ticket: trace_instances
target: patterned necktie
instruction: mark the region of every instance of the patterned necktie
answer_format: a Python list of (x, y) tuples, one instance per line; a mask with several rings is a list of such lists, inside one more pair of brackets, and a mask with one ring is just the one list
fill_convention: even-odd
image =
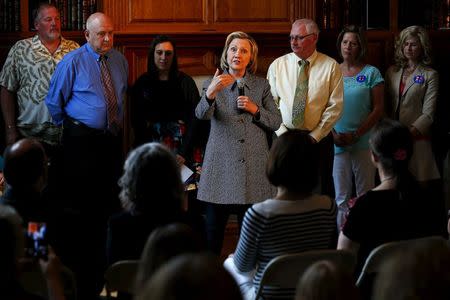
[(108, 128), (111, 132), (116, 133), (120, 127), (120, 124), (118, 118), (118, 107), (117, 98), (114, 90), (114, 86), (110, 72), (106, 62), (107, 58), (106, 56), (100, 56), (100, 63), (101, 77), (105, 96), (107, 107), (107, 112)]
[(299, 63), (299, 72), (297, 85), (294, 98), (292, 113), (292, 122), (295, 127), (298, 128), (302, 126), (304, 121), (304, 115), (306, 103), (307, 94), (308, 90), (308, 81), (307, 70), (309, 63), (307, 60), (301, 60), (297, 63)]

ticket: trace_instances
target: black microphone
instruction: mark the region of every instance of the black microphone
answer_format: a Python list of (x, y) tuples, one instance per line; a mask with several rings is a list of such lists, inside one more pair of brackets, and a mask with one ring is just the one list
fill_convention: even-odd
[(243, 96), (245, 95), (244, 88), (244, 84), (242, 80), (243, 79), (237, 79), (237, 83), (238, 91), (239, 96)]
[[(243, 96), (245, 95), (244, 88), (244, 84), (242, 80), (243, 79), (237, 79), (236, 81), (238, 90), (238, 94), (239, 96)], [(242, 109), (238, 109), (239, 113), (243, 113), (243, 110)]]

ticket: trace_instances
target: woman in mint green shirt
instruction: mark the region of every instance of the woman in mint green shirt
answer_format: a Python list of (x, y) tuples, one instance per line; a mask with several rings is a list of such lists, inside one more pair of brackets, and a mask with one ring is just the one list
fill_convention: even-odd
[(333, 176), (336, 194), (336, 202), (338, 206), (338, 225), (340, 229), (343, 218), (348, 211), (347, 203), (352, 195), (354, 181), (357, 197), (374, 187), (375, 168), (371, 162), (370, 151), (368, 141), (371, 129), (380, 118), (383, 112), (384, 81), (378, 69), (363, 62), (367, 47), (364, 35), (361, 28), (350, 24), (342, 30), (338, 37), (337, 44), (339, 53), (343, 60), (340, 66), (344, 81), (344, 107), (342, 116), (333, 129), (333, 135), (335, 146), (335, 153), (333, 171)]

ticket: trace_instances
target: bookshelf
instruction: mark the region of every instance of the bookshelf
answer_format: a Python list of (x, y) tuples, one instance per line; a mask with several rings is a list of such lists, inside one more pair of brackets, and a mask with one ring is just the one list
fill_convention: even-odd
[[(33, 32), (34, 30), (33, 11), (38, 7), (39, 3), (47, 1), (37, 0), (0, 0), (0, 31), (2, 34), (7, 33), (20, 33), (24, 34)], [(63, 31), (77, 31), (81, 32), (84, 28), (85, 22), (89, 15), (97, 10), (97, 0), (48, 0), (49, 3), (53, 4), (59, 9), (61, 16), (61, 27)]]

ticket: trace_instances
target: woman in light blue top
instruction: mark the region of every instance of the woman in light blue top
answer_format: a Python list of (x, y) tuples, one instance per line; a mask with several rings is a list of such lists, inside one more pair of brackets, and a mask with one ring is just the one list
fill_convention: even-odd
[(340, 66), (344, 79), (344, 108), (342, 116), (333, 129), (333, 135), (335, 146), (335, 153), (333, 171), (333, 175), (336, 194), (336, 200), (338, 207), (338, 228), (340, 228), (343, 219), (348, 210), (347, 202), (352, 195), (354, 178), (356, 194), (359, 196), (374, 187), (375, 170), (370, 161), (370, 153), (368, 141), (371, 128), (380, 118), (383, 112), (384, 81), (378, 69), (362, 62), (368, 48), (361, 28), (350, 24), (342, 30), (338, 37), (337, 44), (338, 51), (343, 60)]

